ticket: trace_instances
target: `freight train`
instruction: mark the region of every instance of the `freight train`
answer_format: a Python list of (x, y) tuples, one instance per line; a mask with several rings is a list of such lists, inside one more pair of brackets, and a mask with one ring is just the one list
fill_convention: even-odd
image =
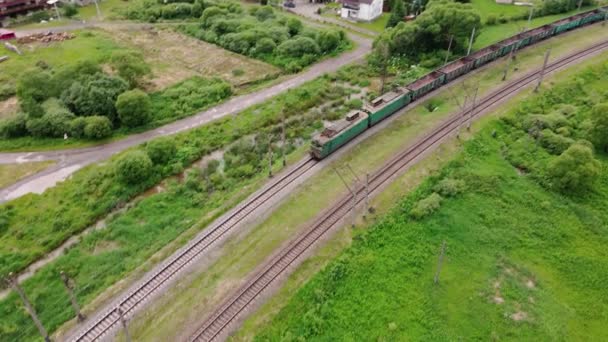
[(311, 154), (316, 160), (324, 158), (369, 128), (432, 91), (473, 70), (493, 61), (514, 51), (548, 38), (585, 25), (608, 19), (608, 6), (606, 6), (559, 20), (544, 26), (526, 31), (484, 48), (474, 53), (456, 60), (424, 76), (410, 84), (387, 93), (363, 105), (363, 108), (348, 113), (345, 118), (334, 123), (315, 136), (311, 143)]

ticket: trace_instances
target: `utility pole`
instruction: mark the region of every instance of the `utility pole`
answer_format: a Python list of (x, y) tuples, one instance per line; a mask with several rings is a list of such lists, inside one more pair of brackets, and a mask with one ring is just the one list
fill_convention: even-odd
[(548, 63), (549, 57), (551, 50), (551, 48), (549, 48), (546, 52), (542, 69), (541, 70), (539, 77), (538, 82), (534, 90), (534, 92), (538, 92), (539, 89), (543, 80), (544, 75), (546, 67)]
[(64, 271), (61, 271), (60, 274), (62, 280), (70, 298), (71, 304), (77, 316), (77, 320), (78, 322), (82, 322), (86, 319), (85, 315), (81, 313), (80, 308), (75, 295), (74, 296), (73, 286), (71, 282), (71, 279), (66, 275)]
[(448, 48), (445, 59), (444, 64), (445, 65), (447, 64), (449, 57), (452, 44), (454, 35), (450, 35), (450, 38)]
[[(363, 217), (365, 220), (367, 216), (367, 212), (369, 211), (369, 188), (368, 190), (369, 182), (369, 174), (366, 174), (366, 177), (364, 185), (365, 186), (364, 190), (365, 194), (365, 204), (366, 208), (363, 215)], [(352, 169), (350, 165), (346, 164), (347, 167), (355, 179), (357, 184), (363, 183), (361, 180)], [(356, 202), (355, 200), (355, 204), (356, 206)], [(356, 190), (356, 185), (355, 188)]]
[[(352, 212), (352, 223), (351, 223), (353, 228), (355, 227), (356, 209), (356, 193), (350, 188), (348, 184), (336, 168), (333, 168), (336, 173), (349, 191), (353, 197)], [(356, 183), (355, 185), (355, 191), (356, 189)]]
[(269, 178), (271, 178), (273, 177), (272, 170), (272, 161), (273, 157), (272, 148), (272, 142), (270, 139), (269, 146), (268, 156), (269, 166)]
[(282, 142), (282, 146), (281, 150), (282, 156), (282, 162), (284, 168), (287, 165), (286, 160), (286, 136), (285, 119), (285, 115), (283, 111), (282, 113), (282, 125), (281, 130), (282, 130), (281, 134)]
[(102, 15), (98, 2), (98, 0), (94, 0), (94, 2), (96, 9), (98, 19), (101, 20), (102, 16)]
[(583, 0), (579, 0), (578, 2), (578, 6), (577, 11), (580, 11), (582, 6)]
[(127, 342), (131, 342), (130, 334), (129, 333), (128, 329), (127, 322), (124, 316), (124, 312), (122, 308), (122, 305), (120, 305), (117, 309), (117, 311), (120, 317), (121, 325), (122, 325), (125, 336), (125, 338)]
[(441, 251), (439, 257), (437, 269), (434, 279), (434, 283), (436, 284), (439, 282), (439, 278), (440, 272), (443, 262), (446, 247), (446, 243), (445, 240), (444, 240), (441, 247)]
[(470, 55), (474, 38), (476, 29), (476, 27), (473, 27), (473, 29), (470, 38), (467, 54), (467, 56)]
[(11, 272), (7, 279), (8, 284), (12, 287), (15, 292), (17, 292), (38, 330), (40, 334), (46, 342), (50, 342), (51, 340), (46, 330), (39, 319), (36, 312), (34, 308), (29, 301), (29, 300), (21, 287), (19, 286), (17, 277)]
[(602, 24), (602, 26), (606, 26), (606, 24), (608, 21), (608, 10), (606, 10), (604, 14), (604, 20)]
[(531, 26), (531, 20), (533, 15), (534, 9), (534, 7), (530, 7), (529, 16), (528, 15), (527, 25), (526, 29), (529, 29)]
[(502, 81), (505, 81), (507, 77), (508, 71), (511, 65), (512, 61), (514, 61), (516, 58), (516, 52), (519, 46), (519, 44), (516, 44), (510, 52), (509, 56), (503, 75)]

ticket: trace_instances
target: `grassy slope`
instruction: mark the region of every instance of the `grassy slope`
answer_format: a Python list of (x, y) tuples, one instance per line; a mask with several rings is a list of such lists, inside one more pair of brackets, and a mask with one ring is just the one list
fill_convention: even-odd
[[(520, 20), (516, 21), (511, 21), (507, 23), (490, 26), (485, 25), (474, 43), (474, 49), (480, 49), (484, 47), (495, 43), (505, 38), (516, 34), (527, 27), (527, 20)], [(575, 10), (566, 13), (547, 16), (532, 19), (531, 21), (530, 28), (535, 28), (578, 13), (579, 12)], [(592, 8), (583, 8), (582, 11), (589, 10)], [(484, 2), (488, 0), (480, 0)]]
[(528, 13), (528, 8), (524, 6), (518, 6), (507, 4), (500, 4), (495, 2), (495, 0), (471, 0), (470, 4), (478, 11), (481, 16), (482, 24), (489, 15), (493, 15), (497, 17), (504, 14), (507, 18), (515, 15), (520, 15), (524, 13)]
[(17, 164), (0, 164), (0, 188), (2, 188), (12, 184), (21, 179), (37, 172), (41, 171), (54, 163), (55, 162), (50, 161), (48, 162), (33, 162)]
[[(282, 205), (266, 220), (240, 241), (235, 241), (226, 247), (221, 260), (192, 279), (184, 281), (150, 309), (145, 316), (136, 318), (132, 324), (133, 334), (136, 339), (151, 340), (160, 335), (165, 340), (178, 339), (183, 331), (174, 329), (175, 326), (185, 326), (198, 324), (202, 315), (238, 284), (237, 279), (241, 279), (278, 246), (300, 229), (303, 223), (312, 220), (319, 211), (326, 207), (344, 191), (344, 186), (332, 170), (324, 170), (307, 182)], [(406, 146), (422, 133), (427, 131), (456, 108), (449, 93), (445, 92), (437, 96), (440, 109), (430, 114), (421, 106), (411, 109), (409, 113), (399, 118), (383, 131), (360, 143), (353, 152), (349, 152), (332, 166), (339, 167), (347, 162), (360, 174), (374, 170), (381, 162)], [(603, 35), (595, 29), (584, 29), (569, 36), (551, 40), (538, 47), (523, 52), (517, 60), (528, 67), (542, 63), (542, 52), (549, 44), (557, 54), (562, 54), (578, 49)], [(480, 95), (495, 87), (501, 75), (502, 68), (496, 65), (473, 78), (481, 80)], [(461, 97), (460, 87), (455, 87), (452, 91)], [(349, 238), (348, 233), (341, 237), (346, 244)], [(525, 67), (520, 66), (519, 76), (525, 71)]]
[[(466, 146), (464, 153), (442, 170), (441, 174), (466, 178), (470, 188), (464, 195), (444, 201), (440, 210), (430, 217), (417, 222), (408, 218), (408, 209), (414, 201), (429, 190), (439, 177), (427, 181), (411, 196), (400, 202), (390, 215), (357, 238), (353, 246), (297, 293), (262, 331), (259, 340), (303, 337), (324, 340), (378, 340), (419, 339), (437, 340), (505, 338), (513, 340), (600, 340), (606, 337), (604, 328), (608, 303), (603, 293), (608, 259), (603, 247), (607, 241), (605, 204), (608, 200), (608, 175), (604, 172), (594, 192), (585, 198), (567, 197), (548, 191), (515, 170), (502, 156), (502, 141), (491, 137), (494, 128), (501, 134), (502, 125), (494, 121)], [(439, 247), (445, 239), (448, 248), (439, 286), (433, 284)], [(514, 321), (512, 315), (526, 313), (523, 321)], [(604, 89), (608, 84), (604, 79), (595, 89)], [(604, 170), (608, 169), (608, 159), (602, 158)]]

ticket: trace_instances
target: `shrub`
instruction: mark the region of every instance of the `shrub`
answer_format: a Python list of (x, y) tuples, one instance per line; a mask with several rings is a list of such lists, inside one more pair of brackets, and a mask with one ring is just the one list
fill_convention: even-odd
[(151, 141), (147, 143), (145, 149), (147, 154), (154, 164), (164, 164), (171, 160), (177, 151), (175, 143), (172, 138), (159, 138)]
[(276, 45), (274, 41), (270, 38), (262, 38), (256, 43), (255, 52), (258, 54), (265, 54), (272, 53), (276, 47)]
[(601, 163), (594, 158), (592, 148), (582, 143), (578, 142), (571, 146), (563, 153), (558, 157), (551, 161), (548, 167), (548, 174), (554, 186), (559, 190), (563, 192), (583, 192), (591, 189), (599, 177), (601, 172)]
[(498, 22), (501, 24), (503, 24), (507, 23), (509, 19), (503, 14), (501, 14), (498, 18)]
[(152, 162), (146, 153), (140, 150), (136, 150), (124, 154), (116, 161), (116, 172), (119, 179), (125, 183), (132, 184), (137, 184), (145, 181), (150, 177), (152, 170)]
[(548, 129), (542, 130), (540, 141), (541, 145), (551, 153), (556, 155), (560, 154), (570, 147), (574, 142), (572, 139), (556, 134), (552, 131)]
[(55, 87), (53, 87), (51, 75), (47, 72), (37, 69), (33, 69), (25, 72), (19, 79), (17, 83), (16, 93), (21, 101), (31, 99), (37, 102), (41, 102), (51, 97), (55, 96)]
[(94, 75), (85, 77), (80, 81), (75, 82), (61, 94), (61, 98), (71, 111), (79, 115), (89, 116), (94, 115), (101, 115), (106, 116), (112, 121), (116, 121), (116, 112), (115, 103), (119, 95), (124, 92), (129, 88), (128, 84), (122, 78), (106, 75), (102, 73), (98, 73)]
[(362, 100), (358, 99), (353, 99), (346, 102), (346, 106), (350, 109), (355, 110), (353, 109), (358, 109), (362, 108), (363, 104)]
[(50, 19), (50, 16), (48, 12), (46, 11), (36, 11), (38, 12), (34, 12), (31, 16), (31, 19), (35, 22), (39, 22), (44, 20), (47, 21)]
[(340, 34), (336, 31), (326, 31), (328, 30), (319, 32), (316, 40), (320, 49), (321, 53), (329, 53), (335, 50), (339, 46), (340, 42)]
[(437, 210), (440, 206), (442, 199), (440, 195), (436, 193), (432, 193), (432, 194), (425, 198), (417, 202), (411, 210), (410, 215), (415, 219), (420, 219), (432, 213)]
[(307, 37), (296, 37), (298, 38), (291, 39), (284, 42), (278, 46), (278, 54), (291, 57), (301, 57), (305, 54), (317, 54), (319, 51), (319, 47), (316, 42), (312, 39)]
[(289, 18), (287, 21), (287, 26), (289, 34), (293, 37), (301, 32), (303, 28), (303, 25), (301, 21), (295, 18)]
[(116, 103), (116, 108), (121, 123), (128, 127), (135, 127), (140, 126), (148, 122), (150, 117), (150, 109), (151, 103), (148, 95), (139, 89), (128, 91), (118, 96)]
[(492, 14), (490, 16), (489, 14), (487, 18), (486, 19), (486, 25), (491, 26), (496, 24), (497, 23), (497, 19), (496, 15)]
[(141, 82), (142, 77), (150, 73), (150, 69), (149, 67), (140, 54), (132, 51), (115, 51), (110, 58), (110, 66), (116, 71), (119, 76), (128, 82), (131, 88), (135, 87)]
[(112, 133), (112, 123), (107, 117), (103, 116), (92, 116), (85, 119), (85, 126), (83, 132), (85, 137), (89, 139), (101, 139), (110, 136)]
[(0, 137), (7, 138), (12, 138), (19, 137), (23, 136), (27, 134), (26, 121), (26, 115), (22, 114), (19, 114), (14, 117), (0, 121)]
[(62, 10), (63, 14), (65, 17), (70, 18), (78, 14), (78, 8), (73, 4), (64, 4)]
[(591, 117), (591, 128), (589, 132), (590, 139), (595, 143), (598, 148), (603, 150), (604, 152), (608, 152), (608, 103), (604, 103), (598, 105), (593, 109)]
[(77, 138), (84, 138), (85, 136), (85, 129), (87, 122), (85, 117), (78, 117), (76, 118), (70, 122), (70, 129), (69, 127), (70, 136)]
[(451, 197), (463, 192), (466, 188), (466, 184), (464, 180), (448, 178), (445, 178), (438, 183), (434, 188), (434, 191), (443, 196), (447, 197)]

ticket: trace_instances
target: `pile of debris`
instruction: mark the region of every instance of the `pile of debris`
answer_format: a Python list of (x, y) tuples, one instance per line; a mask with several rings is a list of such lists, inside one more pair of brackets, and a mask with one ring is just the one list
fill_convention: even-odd
[(75, 38), (75, 35), (67, 32), (56, 33), (50, 32), (43, 33), (33, 34), (28, 36), (22, 37), (17, 39), (17, 42), (21, 44), (25, 44), (37, 42), (42, 43), (58, 42), (68, 40)]

